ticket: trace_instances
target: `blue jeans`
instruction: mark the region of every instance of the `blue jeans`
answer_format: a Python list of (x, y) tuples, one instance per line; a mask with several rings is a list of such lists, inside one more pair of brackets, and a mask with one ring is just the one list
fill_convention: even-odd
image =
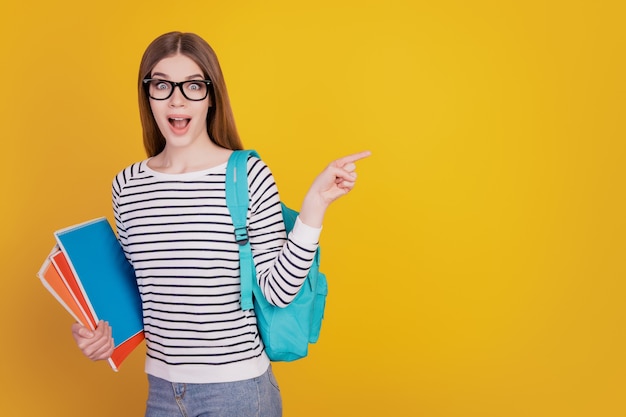
[(145, 417), (278, 417), (282, 416), (282, 401), (280, 391), (270, 366), (264, 374), (256, 378), (240, 381), (224, 383), (193, 384), (181, 383), (172, 383), (148, 374), (149, 386), (149, 392)]

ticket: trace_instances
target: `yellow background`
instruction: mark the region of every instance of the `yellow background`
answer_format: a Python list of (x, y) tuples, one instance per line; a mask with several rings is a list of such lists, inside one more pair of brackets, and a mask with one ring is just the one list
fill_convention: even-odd
[(329, 211), (323, 234), (323, 267), (332, 285), (321, 339), (304, 361), (274, 366), (284, 395), (285, 416), (626, 416), (625, 262), (626, 244), (625, 156), (626, 52), (625, 5), (620, 1), (475, 1), (325, 0), (298, 2), (284, 0), (219, 2), (215, 1), (4, 1), (0, 12), (0, 87), (2, 282), (0, 305), (1, 415), (107, 416), (143, 415), (146, 390), (142, 352), (135, 352), (116, 375), (103, 363), (92, 363), (81, 356), (70, 336), (71, 319), (44, 289), (35, 275), (53, 243), (52, 231), (101, 215), (111, 218), (110, 181), (122, 167), (143, 158), (135, 86), (140, 56), (153, 37), (170, 30), (196, 31), (214, 46), (223, 66), (239, 128), (246, 146), (257, 149), (273, 169), (284, 200), (296, 207), (314, 176), (334, 157), (369, 148), (374, 155), (360, 164), (358, 188)]

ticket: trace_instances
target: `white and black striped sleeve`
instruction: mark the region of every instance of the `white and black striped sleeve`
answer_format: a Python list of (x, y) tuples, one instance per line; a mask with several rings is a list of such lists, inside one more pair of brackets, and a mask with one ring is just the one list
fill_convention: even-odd
[[(309, 238), (300, 239), (294, 234), (295, 230), (287, 237), (283, 220), (278, 190), (270, 170), (263, 161), (253, 157), (248, 160), (248, 177), (250, 194), (249, 229), (249, 234), (259, 285), (268, 301), (273, 304), (280, 307), (286, 306), (294, 299), (302, 285), (310, 268), (318, 246), (319, 230), (314, 228), (314, 241)], [(308, 228), (301, 224), (301, 229)]]

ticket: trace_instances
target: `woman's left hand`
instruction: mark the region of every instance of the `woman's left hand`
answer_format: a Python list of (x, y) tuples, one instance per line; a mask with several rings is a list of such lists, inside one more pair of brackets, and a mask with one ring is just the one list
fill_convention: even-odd
[(371, 155), (370, 151), (363, 151), (336, 160), (332, 162), (317, 176), (305, 197), (300, 213), (300, 217), (302, 222), (312, 227), (321, 227), (322, 222), (325, 211), (330, 204), (334, 201), (350, 192), (353, 188), (357, 179), (356, 168), (356, 162)]

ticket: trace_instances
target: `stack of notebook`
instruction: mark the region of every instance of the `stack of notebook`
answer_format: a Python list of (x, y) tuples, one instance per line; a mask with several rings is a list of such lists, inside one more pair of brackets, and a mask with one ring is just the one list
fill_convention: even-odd
[(38, 274), (43, 284), (65, 309), (81, 324), (93, 330), (100, 320), (107, 321), (111, 326), (116, 349), (108, 362), (116, 372), (128, 355), (144, 340), (141, 303), (134, 272), (123, 251), (112, 228), (105, 218), (100, 218), (60, 230), (54, 233), (57, 243), (43, 264)]

